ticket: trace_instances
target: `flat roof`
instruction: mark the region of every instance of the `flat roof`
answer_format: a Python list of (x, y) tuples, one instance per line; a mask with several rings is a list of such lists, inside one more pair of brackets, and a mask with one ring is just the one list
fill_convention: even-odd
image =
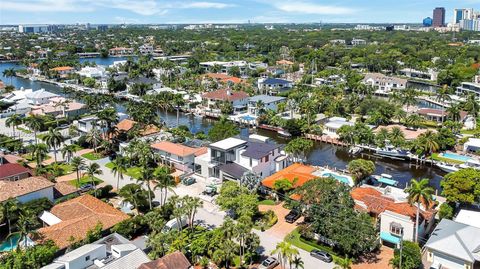
[(480, 212), (469, 210), (461, 209), (463, 210), (460, 210), (455, 220), (457, 222), (480, 228)]
[(212, 147), (225, 150), (231, 149), (247, 143), (248, 142), (243, 140), (236, 138), (231, 137), (226, 139), (210, 144), (210, 147)]

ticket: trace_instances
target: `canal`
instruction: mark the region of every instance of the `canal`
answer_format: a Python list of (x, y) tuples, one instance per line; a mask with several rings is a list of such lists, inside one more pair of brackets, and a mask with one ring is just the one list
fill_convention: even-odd
[[(404, 187), (412, 178), (419, 179), (426, 178), (430, 179), (430, 184), (437, 189), (440, 189), (440, 181), (445, 173), (437, 168), (428, 166), (417, 166), (408, 162), (403, 161), (380, 158), (367, 153), (354, 157), (349, 155), (347, 148), (319, 142), (315, 142), (314, 148), (308, 155), (308, 162), (313, 165), (334, 167), (338, 169), (345, 169), (349, 161), (360, 157), (374, 161), (376, 166), (376, 174), (385, 173), (392, 175), (399, 183), (399, 187)], [(186, 115), (181, 112), (178, 123), (189, 127), (190, 131), (194, 133), (203, 132), (207, 133), (214, 122), (214, 120), (197, 117), (193, 115)], [(63, 90), (59, 87), (51, 84), (14, 77), (11, 84), (17, 88), (33, 89), (36, 90), (43, 88), (48, 91), (62, 94)], [(100, 65), (109, 65), (118, 60), (125, 60), (125, 58), (89, 58), (80, 60), (81, 62), (90, 61), (94, 61)], [(257, 134), (267, 136), (280, 143), (288, 143), (288, 141), (277, 136), (276, 132), (258, 129), (253, 131)], [(14, 63), (0, 63), (0, 78), (7, 86), (10, 82), (10, 78), (5, 78), (2, 73), (4, 69), (13, 68), (18, 69), (22, 67)], [(169, 127), (176, 126), (177, 122), (175, 112), (168, 112), (166, 118), (164, 113), (160, 113), (163, 119)], [(243, 135), (249, 134), (247, 129), (241, 129)], [(120, 105), (118, 110), (125, 111), (124, 107)]]

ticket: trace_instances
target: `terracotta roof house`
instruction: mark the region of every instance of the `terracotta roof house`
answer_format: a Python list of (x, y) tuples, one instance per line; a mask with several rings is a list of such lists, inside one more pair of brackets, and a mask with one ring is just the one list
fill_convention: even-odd
[[(380, 188), (364, 185), (356, 188), (351, 191), (351, 195), (355, 202), (355, 206), (358, 210), (366, 212), (375, 217), (380, 224), (380, 238), (384, 243), (398, 245), (401, 237), (404, 240), (414, 241), (416, 215), (417, 207), (409, 204), (407, 200), (407, 194), (401, 189), (393, 187)], [(419, 230), (419, 236), (422, 237), (430, 231), (435, 221), (435, 217), (436, 211), (432, 209), (427, 209), (420, 207)]]
[(217, 82), (221, 82), (225, 83), (230, 82), (234, 84), (242, 83), (244, 81), (240, 78), (236, 77), (225, 74), (219, 73), (208, 73), (204, 75), (204, 78), (210, 78), (216, 80)]
[(87, 194), (56, 205), (48, 212), (60, 221), (53, 225), (44, 227), (38, 230), (38, 236), (37, 240), (53, 240), (57, 246), (61, 249), (68, 247), (71, 243), (70, 238), (74, 237), (76, 241), (83, 240), (89, 230), (93, 229), (99, 223), (101, 223), (103, 230), (108, 230), (116, 224), (130, 217), (128, 215), (116, 209), (96, 198)]
[(188, 269), (193, 268), (191, 264), (182, 252), (178, 251), (175, 252), (167, 255), (163, 257), (153, 261), (142, 264), (138, 269)]
[(45, 178), (41, 177), (29, 177), (14, 181), (10, 181), (4, 180), (0, 181), (0, 203), (11, 198), (16, 198), (19, 202), (24, 203), (33, 200), (41, 198), (47, 198), (51, 201), (55, 200), (54, 199), (54, 192), (53, 188), (55, 184)]
[(301, 186), (307, 182), (318, 177), (312, 174), (316, 170), (314, 167), (298, 163), (295, 163), (287, 167), (262, 180), (262, 185), (271, 189), (273, 189), (276, 181), (280, 180), (285, 179), (295, 184), (292, 187), (296, 188)]
[[(440, 109), (426, 108), (421, 108), (416, 111), (418, 115), (422, 116), (428, 120), (439, 122), (445, 121), (447, 118), (448, 114), (449, 113), (445, 111)], [(459, 112), (460, 118), (457, 120), (461, 121), (465, 120), (465, 119), (468, 115), (469, 114), (465, 111), (461, 111)]]
[(295, 64), (291, 61), (285, 60), (280, 60), (276, 61), (276, 64), (279, 65), (291, 65)]
[(390, 124), (392, 125), (383, 126), (379, 126), (372, 131), (375, 133), (377, 133), (383, 128), (387, 129), (390, 132), (393, 128), (397, 127), (398, 128), (402, 131), (404, 135), (406, 140), (413, 140), (417, 138), (422, 134), (430, 130), (434, 132), (436, 132), (436, 130), (432, 129), (418, 129), (414, 130), (402, 125), (396, 124)]
[(240, 91), (233, 91), (229, 89), (221, 89), (214, 91), (208, 92), (202, 95), (202, 99), (206, 104), (207, 107), (211, 109), (214, 108), (218, 108), (222, 102), (227, 102), (231, 103), (234, 108), (234, 111), (241, 111), (246, 110), (249, 96), (246, 92)]
[[(137, 123), (138, 122), (129, 119), (125, 119), (121, 121), (116, 125), (118, 131), (124, 132), (127, 132), (134, 128)], [(142, 136), (146, 136), (152, 134), (157, 133), (161, 130), (160, 129), (154, 125), (147, 125), (142, 127), (139, 131)]]
[(0, 180), (14, 181), (17, 180), (23, 179), (29, 177), (32, 173), (30, 169), (26, 168), (21, 165), (17, 163), (8, 163), (0, 165)]
[(158, 152), (164, 159), (173, 164), (176, 169), (186, 172), (190, 172), (193, 171), (195, 157), (201, 155), (205, 153), (207, 149), (203, 147), (196, 148), (174, 143), (167, 141), (163, 141), (151, 145), (154, 151)]
[(73, 73), (75, 69), (73, 67), (67, 66), (63, 66), (59, 67), (51, 68), (50, 71), (52, 71), (56, 72), (61, 75), (67, 75)]

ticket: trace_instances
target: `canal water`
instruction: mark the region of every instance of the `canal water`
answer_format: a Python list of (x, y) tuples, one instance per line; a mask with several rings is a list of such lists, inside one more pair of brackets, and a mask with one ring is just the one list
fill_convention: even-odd
[[(360, 157), (374, 161), (376, 166), (376, 174), (386, 173), (392, 175), (394, 179), (398, 181), (400, 187), (404, 187), (412, 178), (419, 179), (426, 178), (430, 179), (430, 185), (440, 190), (440, 181), (445, 173), (437, 168), (428, 166), (416, 166), (412, 163), (403, 161), (379, 158), (367, 153), (354, 157), (349, 155), (347, 148), (319, 142), (315, 142), (314, 148), (308, 155), (308, 162), (313, 165), (334, 167), (338, 169), (345, 169), (349, 161)], [(202, 132), (207, 133), (214, 122), (214, 120), (197, 117), (193, 115), (186, 115), (180, 112), (179, 124), (188, 126), (191, 132), (195, 133)], [(61, 94), (63, 91), (60, 87), (51, 84), (14, 77), (11, 82), (17, 88), (21, 88), (37, 90), (43, 88), (48, 91)], [(94, 61), (99, 65), (109, 65), (118, 60), (125, 60), (125, 58), (88, 58), (79, 60), (82, 62), (89, 61)], [(13, 68), (18, 69), (22, 67), (14, 63), (0, 63), (0, 78), (7, 86), (10, 82), (10, 78), (5, 78), (2, 73), (4, 69)], [(258, 134), (270, 137), (277, 142), (286, 144), (288, 141), (277, 136), (276, 132), (258, 129), (253, 131)], [(177, 126), (176, 112), (168, 112), (166, 118), (163, 112), (161, 116), (168, 126)], [(241, 131), (243, 135), (247, 135), (250, 130), (242, 129)], [(124, 107), (120, 105), (118, 110), (125, 111)], [(422, 107), (429, 106), (422, 103)]]

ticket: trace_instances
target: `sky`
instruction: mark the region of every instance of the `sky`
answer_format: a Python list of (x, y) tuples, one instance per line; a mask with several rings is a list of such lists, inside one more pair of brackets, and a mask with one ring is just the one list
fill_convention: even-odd
[(438, 6), (446, 8), (446, 22), (452, 21), (454, 8), (472, 8), (480, 10), (480, 0), (0, 0), (0, 25), (30, 23), (62, 24), (85, 23), (99, 24), (103, 23), (114, 24), (124, 23), (129, 24), (224, 23), (245, 23), (249, 21), (253, 23), (309, 23), (313, 22), (334, 23), (420, 23), (427, 16), (431, 17), (433, 8)]

